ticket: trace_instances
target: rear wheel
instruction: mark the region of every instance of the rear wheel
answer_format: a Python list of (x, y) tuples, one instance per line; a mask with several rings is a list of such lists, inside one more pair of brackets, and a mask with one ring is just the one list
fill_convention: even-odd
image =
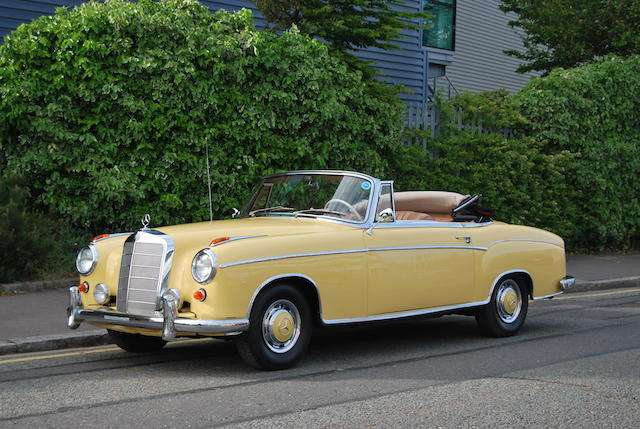
[(167, 343), (161, 337), (145, 336), (143, 335), (126, 333), (112, 330), (108, 330), (108, 334), (111, 340), (122, 349), (129, 352), (140, 353), (157, 351), (164, 347)]
[(239, 354), (246, 363), (258, 369), (271, 370), (286, 369), (296, 364), (303, 356), (307, 348), (311, 335), (311, 316), (309, 306), (304, 296), (296, 289), (288, 285), (282, 284), (273, 287), (260, 294), (256, 299), (252, 308), (249, 321), (249, 329), (236, 343)]
[(504, 337), (516, 334), (522, 326), (526, 318), (528, 307), (528, 295), (526, 286), (524, 286), (523, 281), (512, 277), (506, 277), (499, 280), (493, 292), (489, 304), (476, 313), (476, 320), (482, 330), (486, 335), (494, 337)]

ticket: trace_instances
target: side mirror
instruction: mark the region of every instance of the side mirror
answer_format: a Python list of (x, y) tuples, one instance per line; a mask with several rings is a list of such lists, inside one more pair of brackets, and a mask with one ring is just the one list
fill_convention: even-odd
[(232, 219), (235, 219), (240, 213), (240, 211), (236, 208), (234, 207), (230, 209), (230, 215)]

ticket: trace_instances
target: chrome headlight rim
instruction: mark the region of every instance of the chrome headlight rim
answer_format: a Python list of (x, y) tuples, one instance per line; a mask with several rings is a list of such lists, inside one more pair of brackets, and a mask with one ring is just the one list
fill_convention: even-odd
[[(211, 249), (206, 248), (199, 251), (194, 257), (192, 261), (192, 276), (194, 280), (200, 284), (206, 284), (211, 282), (217, 273), (218, 266), (218, 262), (217, 258), (215, 254)], [(198, 263), (199, 258), (205, 255), (210, 259), (210, 270), (207, 276), (199, 276), (196, 270)]]
[[(96, 246), (92, 244), (83, 247), (78, 253), (76, 260), (76, 268), (79, 273), (84, 276), (88, 276), (95, 270), (98, 260), (99, 255)], [(88, 249), (91, 253), (92, 260), (91, 265), (88, 270), (82, 271), (80, 264), (82, 259), (81, 258), (85, 249)]]
[(107, 304), (110, 300), (110, 291), (107, 285), (103, 283), (99, 283), (94, 287), (93, 291), (93, 295), (96, 302), (101, 305)]

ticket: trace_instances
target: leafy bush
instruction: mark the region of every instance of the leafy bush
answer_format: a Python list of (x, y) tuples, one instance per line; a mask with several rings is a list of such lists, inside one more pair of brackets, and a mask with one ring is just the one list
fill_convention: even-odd
[(556, 69), (547, 77), (534, 79), (515, 97), (529, 123), (523, 129), (540, 143), (542, 152), (552, 154), (568, 151), (575, 155), (571, 168), (566, 171), (567, 188), (571, 191), (571, 203), (562, 214), (572, 219), (573, 227), (568, 232), (568, 237), (576, 248), (600, 249), (626, 247), (631, 237), (640, 234), (640, 101), (640, 55), (624, 59), (613, 57), (603, 58), (581, 67), (567, 70)]
[(212, 13), (195, 0), (141, 0), (135, 4), (124, 0), (110, 0), (103, 3), (91, 1), (69, 11), (64, 9), (16, 29), (0, 48), (0, 164), (29, 176), (29, 187), (38, 206), (96, 233), (137, 227), (142, 214), (150, 213), (154, 224), (189, 222), (208, 218), (206, 155), (208, 145), (213, 187), (214, 216), (219, 217), (245, 197), (250, 186), (263, 173), (300, 168), (347, 168), (382, 175), (387, 167), (386, 158), (400, 138), (402, 106), (393, 88), (367, 80), (330, 55), (325, 44), (292, 31), (279, 35), (255, 30), (250, 11)]
[(568, 70), (558, 69), (546, 77), (533, 79), (523, 90), (513, 95), (500, 91), (478, 94), (465, 93), (442, 105), (442, 120), (447, 123), (455, 108), (464, 110), (464, 120), (468, 122), (482, 116), (484, 125), (490, 128), (511, 127), (516, 138), (505, 139), (498, 134), (478, 135), (458, 131), (456, 127), (446, 127), (444, 135), (428, 142), (429, 155), (414, 148), (401, 150), (397, 156), (395, 170), (398, 174), (398, 184), (405, 189), (438, 189), (482, 193), (487, 204), (496, 209), (498, 219), (550, 229), (564, 238), (570, 250), (577, 251), (627, 248), (632, 237), (640, 235), (640, 85), (640, 55), (625, 60), (615, 57), (600, 59), (582, 67)]
[(511, 223), (533, 225), (554, 231), (562, 235), (570, 228), (571, 219), (561, 214), (568, 201), (563, 196), (567, 194), (564, 176), (573, 158), (567, 153), (547, 155), (540, 152), (538, 143), (531, 138), (505, 139), (499, 134), (476, 135), (466, 132), (454, 136), (433, 140), (430, 144), (430, 149), (438, 153), (437, 157), (432, 158), (421, 149), (410, 147), (402, 149), (397, 157), (396, 190), (428, 189), (452, 191), (469, 194), (479, 193), (483, 195), (482, 202), (496, 211), (496, 219)]
[(32, 211), (29, 207), (31, 197), (26, 189), (24, 178), (13, 176), (0, 178), (0, 252), (3, 256), (0, 260), (0, 283), (37, 278), (42, 275), (52, 275), (69, 273), (73, 271), (73, 258), (74, 250), (77, 246), (73, 239), (74, 235), (70, 229), (61, 222), (52, 220), (43, 214)]

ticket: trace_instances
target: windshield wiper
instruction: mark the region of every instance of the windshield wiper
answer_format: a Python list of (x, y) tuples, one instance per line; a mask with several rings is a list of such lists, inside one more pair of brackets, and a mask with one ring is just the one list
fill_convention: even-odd
[(332, 210), (324, 209), (319, 209), (309, 208), (311, 209), (299, 210), (294, 212), (294, 215), (307, 214), (314, 214), (323, 215), (327, 214), (341, 216), (341, 217), (346, 216), (347, 213), (340, 212)]
[(257, 214), (271, 212), (282, 212), (295, 211), (296, 209), (294, 208), (282, 206), (273, 206), (275, 207), (270, 207), (259, 209), (254, 210), (250, 212), (249, 211), (249, 216), (254, 216)]

